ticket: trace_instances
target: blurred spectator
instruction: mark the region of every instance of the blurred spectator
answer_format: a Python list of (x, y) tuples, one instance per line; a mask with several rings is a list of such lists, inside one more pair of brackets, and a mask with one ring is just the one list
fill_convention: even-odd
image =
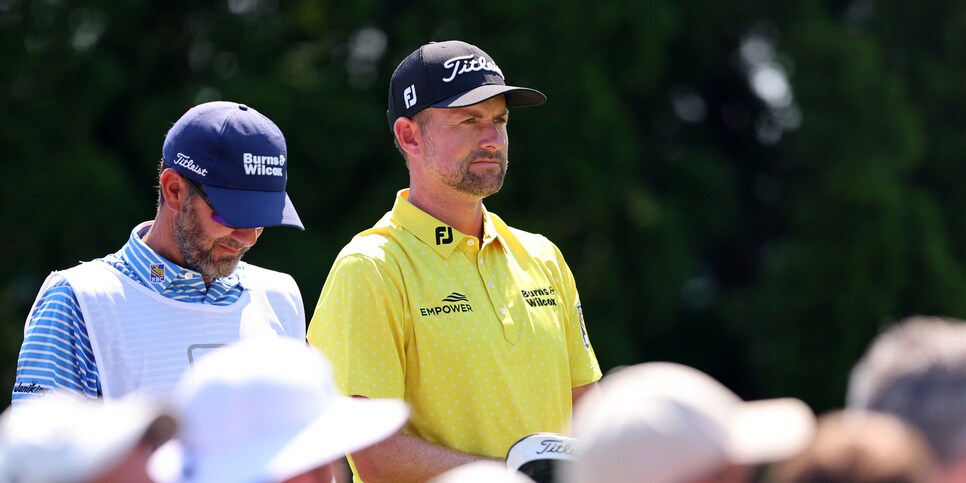
[(73, 395), (54, 393), (7, 409), (0, 419), (0, 481), (23, 483), (87, 483), (110, 482), (138, 483), (151, 482), (146, 472), (146, 463), (152, 452), (173, 434), (175, 426), (174, 419), (149, 402), (132, 396), (110, 402), (81, 400)]
[(905, 319), (878, 336), (852, 371), (849, 383), (847, 402), (848, 408), (874, 410), (894, 414), (916, 428), (930, 442), (943, 470), (945, 482), (966, 482), (966, 413), (963, 409), (966, 398), (966, 326), (959, 320), (917, 316)]
[(491, 460), (482, 460), (456, 467), (430, 480), (429, 483), (534, 483), (534, 481), (525, 475), (511, 469), (499, 462)]
[(175, 411), (180, 423), (175, 439), (160, 448), (152, 458), (149, 466), (150, 474), (160, 481), (228, 483), (257, 482), (332, 482), (334, 464), (348, 452), (366, 447), (396, 432), (408, 418), (408, 409), (402, 401), (348, 398), (337, 393), (333, 385), (329, 366), (322, 355), (301, 341), (280, 337), (268, 339), (250, 339), (218, 349), (195, 363), (178, 384), (174, 396)]
[(709, 376), (693, 368), (673, 363), (654, 362), (624, 368), (603, 377), (600, 395), (584, 401), (575, 409), (574, 437), (581, 441), (582, 449), (572, 472), (563, 475), (566, 482), (645, 482), (650, 483), (739, 482), (749, 481), (755, 465), (782, 460), (797, 454), (807, 446), (813, 435), (815, 418), (808, 406), (796, 399), (788, 398), (746, 402)]
[(803, 453), (770, 469), (766, 482), (771, 483), (930, 483), (938, 481), (939, 470), (928, 442), (913, 428), (892, 415), (868, 411), (836, 412), (821, 416), (819, 420), (815, 438), (809, 448)]

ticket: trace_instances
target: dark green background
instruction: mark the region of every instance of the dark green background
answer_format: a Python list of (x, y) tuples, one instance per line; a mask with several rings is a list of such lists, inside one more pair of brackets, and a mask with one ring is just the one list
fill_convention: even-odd
[(0, 400), (8, 401), (25, 316), (46, 273), (113, 252), (124, 243), (133, 225), (154, 216), (156, 165), (166, 129), (191, 105), (217, 98), (247, 103), (271, 117), (287, 135), (290, 164), (289, 190), (307, 231), (269, 229), (246, 260), (293, 274), (311, 314), (332, 259), (351, 236), (379, 219), (408, 180), (403, 162), (393, 148), (384, 112), (389, 75), (403, 57), (428, 40), (460, 39), (479, 45), (494, 57), (512, 84), (538, 87), (550, 97), (546, 106), (512, 111), (512, 165), (506, 186), (486, 205), (516, 226), (546, 235), (561, 247), (576, 275), (591, 338), (604, 369), (653, 359), (689, 363), (720, 379), (746, 398), (798, 396), (820, 411), (842, 406), (848, 371), (878, 330), (907, 314), (966, 316), (966, 191), (959, 188), (966, 149), (966, 3), (951, 1), (748, 1), (679, 0), (570, 2), (557, 0), (407, 1), (230, 0), (226, 2), (140, 1), (0, 0), (0, 165), (3, 175), (0, 247)]

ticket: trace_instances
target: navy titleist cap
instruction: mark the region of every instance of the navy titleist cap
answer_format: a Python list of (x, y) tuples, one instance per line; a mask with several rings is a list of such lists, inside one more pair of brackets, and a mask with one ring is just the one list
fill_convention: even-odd
[(163, 157), (165, 164), (183, 176), (200, 183), (216, 211), (232, 226), (242, 228), (278, 226), (292, 226), (304, 230), (302, 223), (290, 199), (285, 191), (288, 165), (286, 142), (280, 129), (270, 119), (246, 105), (232, 102), (217, 101), (200, 104), (188, 110), (168, 131), (163, 146)]
[(505, 95), (507, 107), (537, 106), (546, 102), (546, 96), (537, 90), (506, 85), (503, 73), (490, 56), (476, 46), (460, 41), (445, 41), (426, 44), (407, 56), (399, 65), (391, 77), (387, 113), (390, 129), (398, 117), (410, 118), (427, 107), (463, 107), (479, 103), (501, 94)]

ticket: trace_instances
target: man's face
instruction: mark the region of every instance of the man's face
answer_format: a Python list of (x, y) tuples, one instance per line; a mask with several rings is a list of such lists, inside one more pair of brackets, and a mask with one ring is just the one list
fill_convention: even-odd
[[(184, 204), (174, 220), (173, 233), (176, 245), (187, 267), (198, 271), (207, 281), (230, 275), (235, 269), (242, 256), (254, 245), (256, 237), (249, 237), (251, 243), (247, 244), (237, 239), (233, 235), (237, 230), (220, 224), (211, 219), (210, 212), (199, 215), (198, 210), (211, 210), (198, 195), (193, 194)], [(253, 231), (261, 229), (245, 229)]]
[(497, 96), (481, 103), (461, 108), (429, 108), (419, 114), (422, 137), (425, 148), (423, 159), (426, 174), (438, 182), (461, 193), (482, 199), (499, 191), (502, 186), (508, 165), (508, 142), (507, 127), (508, 113), (503, 95)]

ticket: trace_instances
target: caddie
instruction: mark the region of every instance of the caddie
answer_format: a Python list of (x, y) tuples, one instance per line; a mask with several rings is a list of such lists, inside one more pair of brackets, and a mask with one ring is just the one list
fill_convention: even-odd
[(289, 337), (305, 339), (305, 314), (298, 286), (289, 275), (241, 262), (241, 258), (256, 242), (266, 226), (304, 227), (286, 191), (288, 162), (285, 138), (275, 123), (248, 105), (220, 101), (201, 104), (188, 110), (166, 133), (159, 170), (156, 219), (137, 225), (119, 251), (69, 269), (49, 274), (27, 318), (13, 392), (13, 402), (57, 390), (67, 390), (94, 398), (112, 399), (136, 391), (146, 396), (165, 399), (189, 364), (214, 348), (246, 337)]

